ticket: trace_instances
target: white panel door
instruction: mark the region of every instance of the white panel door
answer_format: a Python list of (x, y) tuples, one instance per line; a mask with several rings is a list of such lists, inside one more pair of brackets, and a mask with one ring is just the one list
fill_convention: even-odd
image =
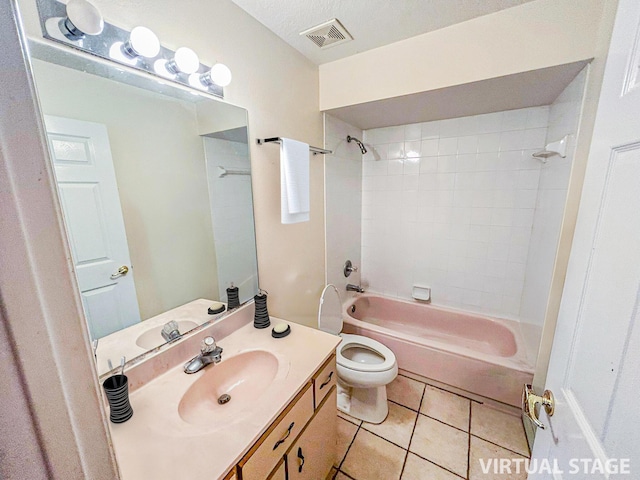
[[(106, 125), (52, 116), (44, 116), (60, 199), (85, 313), (92, 338), (99, 338), (141, 321), (140, 317), (124, 224)], [(126, 274), (117, 274), (121, 267), (128, 269)]]
[[(541, 420), (548, 428), (536, 432), (531, 468), (549, 463), (548, 471), (530, 474), (529, 478), (590, 478), (640, 478), (640, 406), (637, 401), (640, 388), (640, 323), (638, 319), (640, 301), (640, 2), (636, 0), (620, 0), (597, 116), (577, 224), (553, 347), (546, 387), (556, 396), (556, 410), (551, 418), (543, 412)], [(616, 473), (620, 468), (631, 471), (626, 474)]]

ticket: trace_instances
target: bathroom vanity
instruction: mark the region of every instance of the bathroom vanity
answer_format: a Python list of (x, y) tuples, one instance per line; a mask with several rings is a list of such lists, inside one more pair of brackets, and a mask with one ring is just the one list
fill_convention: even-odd
[[(253, 327), (253, 303), (244, 306), (199, 331), (148, 357), (128, 371), (134, 417), (122, 424), (110, 424), (113, 444), (123, 480), (151, 478), (159, 479), (196, 478), (250, 480), (279, 479), (321, 479), (327, 476), (334, 461), (336, 429), (336, 390), (335, 349), (340, 341), (339, 337), (296, 324), (291, 325), (291, 334), (284, 338), (272, 338), (270, 328), (260, 330)], [(223, 350), (221, 362), (190, 375), (183, 372), (183, 364), (199, 352), (200, 341), (212, 335)], [(225, 393), (232, 398), (222, 405), (217, 400)]]

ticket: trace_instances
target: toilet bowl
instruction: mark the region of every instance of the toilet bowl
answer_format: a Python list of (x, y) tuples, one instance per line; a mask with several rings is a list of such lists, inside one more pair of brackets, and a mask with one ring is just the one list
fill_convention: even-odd
[(341, 333), (343, 325), (342, 312), (342, 304), (338, 290), (334, 285), (328, 284), (321, 295), (318, 319), (318, 328), (328, 333), (339, 335), (342, 339), (336, 350), (336, 359), (338, 378), (338, 409), (356, 418), (372, 423), (381, 423), (386, 418), (388, 411), (386, 385), (396, 378), (398, 371), (397, 363), (394, 353), (388, 348), (376, 340), (359, 335)]

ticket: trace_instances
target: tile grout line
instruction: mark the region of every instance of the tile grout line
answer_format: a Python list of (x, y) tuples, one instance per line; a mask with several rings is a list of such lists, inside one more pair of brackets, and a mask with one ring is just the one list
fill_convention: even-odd
[(419, 402), (418, 410), (412, 431), (409, 439), (409, 443), (405, 452), (405, 456), (404, 460), (400, 474), (400, 480), (401, 480), (408, 458), (409, 453), (409, 449), (413, 438), (419, 417), (420, 413), (419, 413), (426, 394), (426, 383), (421, 396), (420, 404)]
[(463, 479), (467, 480), (466, 479), (457, 473), (439, 464), (434, 461), (424, 457), (414, 452), (408, 452), (423, 460), (431, 464), (436, 466), (441, 469), (457, 477)]
[(338, 473), (340, 473), (346, 477), (351, 480), (355, 480), (355, 478), (345, 473), (345, 472), (341, 470), (337, 470), (336, 475), (336, 477)]
[(356, 431), (342, 459), (337, 468), (339, 472), (341, 468), (346, 459), (351, 447), (355, 441), (355, 439), (361, 428), (362, 424), (362, 422), (361, 422)]
[(470, 402), (469, 405), (469, 409), (468, 432), (468, 444), (467, 467), (467, 472), (466, 476), (468, 480), (470, 476), (471, 462), (471, 433), (472, 411), (472, 402)]
[(526, 456), (521, 453), (517, 452), (516, 451), (499, 444), (475, 434), (471, 434), (471, 436), (501, 448), (508, 451), (509, 452), (525, 458), (527, 458)]
[(400, 445), (388, 439), (377, 433), (371, 431), (363, 427), (362, 429), (368, 433), (381, 439), (403, 450), (407, 450), (407, 448), (403, 447)]
[(465, 433), (471, 433), (468, 431), (466, 431), (460, 428), (445, 422), (439, 419), (423, 413), (419, 412), (417, 413), (430, 419), (459, 431)]

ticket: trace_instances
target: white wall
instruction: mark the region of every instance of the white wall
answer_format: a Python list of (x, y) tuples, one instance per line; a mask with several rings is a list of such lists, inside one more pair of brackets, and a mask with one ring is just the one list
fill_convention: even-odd
[(255, 251), (255, 231), (254, 227), (251, 185), (251, 175), (229, 174), (220, 178), (219, 165), (228, 170), (236, 170), (250, 173), (251, 169), (247, 143), (238, 142), (214, 138), (203, 137), (205, 151), (212, 221), (216, 227), (213, 233), (215, 243), (219, 297), (222, 301), (227, 302), (226, 288), (232, 283), (239, 288), (240, 301), (244, 302), (252, 298), (258, 291), (257, 262)]
[(332, 150), (334, 154), (325, 156), (325, 195), (326, 281), (335, 285), (343, 299), (352, 294), (346, 294), (346, 283), (360, 284), (360, 271), (352, 273), (348, 278), (343, 275), (343, 268), (346, 260), (350, 259), (354, 266), (360, 267), (361, 257), (361, 215), (362, 193), (362, 157), (359, 147), (354, 143), (347, 143), (346, 137), (350, 135), (362, 140), (362, 131), (330, 115), (325, 114), (325, 148)]
[(324, 64), (320, 66), (320, 109), (326, 110), (479, 81), (589, 59), (596, 55), (596, 42), (599, 23), (603, 17), (603, 8), (613, 0), (536, 0), (421, 35)]
[(530, 108), (454, 119), (369, 130), (365, 132), (366, 143), (372, 147), (363, 162), (362, 229), (362, 278), (370, 290), (401, 298), (410, 298), (412, 284), (431, 286), (433, 303), (509, 318), (518, 318), (541, 165), (530, 154), (544, 147), (549, 107)]
[(583, 100), (583, 96), (587, 73), (587, 68), (574, 79), (551, 105), (549, 111), (549, 122), (546, 143), (556, 141), (570, 134), (566, 158), (555, 156), (549, 158), (546, 164), (542, 164), (536, 207), (526, 270), (526, 278), (522, 298), (520, 317), (524, 322), (534, 325), (539, 336), (544, 320), (555, 261), (571, 171), (576, 149), (576, 135), (578, 131)]

